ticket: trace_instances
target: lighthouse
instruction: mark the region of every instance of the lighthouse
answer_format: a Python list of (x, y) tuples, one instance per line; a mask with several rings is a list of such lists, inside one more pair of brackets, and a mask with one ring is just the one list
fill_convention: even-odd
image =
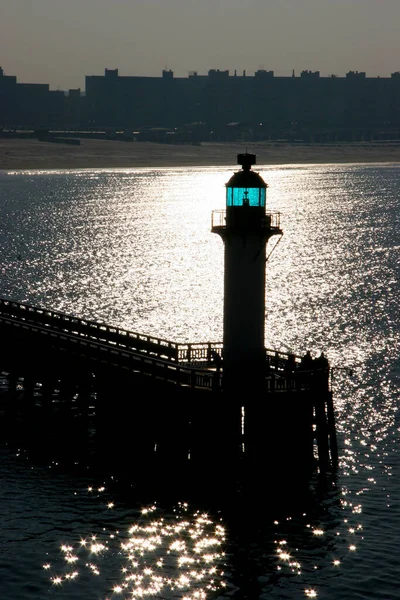
[(266, 247), (270, 238), (275, 235), (282, 235), (279, 213), (266, 213), (266, 197), (267, 185), (261, 176), (251, 168), (256, 162), (256, 155), (247, 153), (237, 155), (237, 162), (242, 166), (241, 170), (235, 172), (226, 184), (226, 210), (217, 210), (212, 213), (212, 232), (220, 235), (224, 243), (224, 290), (223, 313), (223, 392), (238, 394), (257, 393), (263, 390), (265, 374), (265, 327)]

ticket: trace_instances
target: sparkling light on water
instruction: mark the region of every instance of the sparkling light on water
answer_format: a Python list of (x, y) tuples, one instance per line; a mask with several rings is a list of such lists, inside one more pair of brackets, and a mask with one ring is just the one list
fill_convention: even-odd
[(49, 579), (53, 586), (69, 586), (72, 582), (79, 581), (85, 571), (93, 576), (100, 576), (104, 565), (109, 570), (110, 554), (112, 558), (113, 569), (107, 580), (107, 584), (110, 588), (108, 598), (115, 594), (130, 600), (138, 600), (142, 598), (183, 598), (187, 600), (207, 599), (211, 592), (225, 588), (224, 571), (224, 547), (226, 534), (223, 526), (214, 522), (207, 514), (199, 513), (190, 514), (188, 504), (177, 507), (174, 521), (157, 514), (157, 508), (153, 506), (142, 510), (142, 516), (125, 532), (110, 533), (104, 530), (100, 537), (89, 533), (83, 538), (78, 539), (74, 545), (61, 544), (60, 550), (64, 559), (63, 564), (57, 559), (42, 566), (49, 574)]
[[(248, 596), (291, 600), (304, 597), (337, 600), (359, 597), (395, 598), (398, 590), (399, 548), (392, 532), (400, 528), (398, 471), (400, 439), (398, 410), (400, 375), (400, 253), (399, 166), (321, 165), (316, 166), (257, 167), (269, 185), (266, 210), (279, 211), (284, 234), (276, 249), (272, 238), (266, 252), (273, 250), (267, 264), (266, 346), (284, 351), (326, 353), (331, 363), (340, 462), (338, 471), (316, 486), (317, 503), (305, 514), (270, 515), (255, 508), (234, 516), (244, 527), (234, 540), (232, 531), (201, 512), (182, 510), (177, 517), (149, 512), (127, 525), (114, 498), (108, 498), (98, 522), (107, 524), (100, 532), (81, 516), (65, 517), (68, 541), (59, 538), (58, 523), (47, 522), (58, 500), (52, 495), (52, 487), (25, 477), (17, 503), (0, 488), (4, 545), (16, 537), (47, 543), (46, 532), (51, 532), (52, 545), (47, 545), (39, 568), (53, 597), (81, 598), (79, 590), (91, 589), (94, 579), (107, 598), (163, 597), (170, 598), (239, 597), (243, 589), (250, 589)], [(222, 341), (223, 270), (223, 245), (219, 237), (211, 233), (211, 210), (225, 208), (225, 186), (233, 169), (150, 169), (41, 172), (3, 174), (0, 178), (0, 240), (1, 264), (0, 295), (179, 342)], [(7, 593), (15, 595), (15, 584), (30, 586), (29, 574), (15, 574), (24, 546), (16, 554), (6, 554), (3, 568), (13, 575), (2, 580)], [(19, 491), (22, 474), (14, 477), (15, 464), (4, 476)], [(38, 560), (24, 555), (33, 582)], [(31, 600), (32, 590), (27, 589), (18, 597)], [(274, 494), (264, 473), (266, 494)], [(60, 516), (69, 511), (57, 504)]]

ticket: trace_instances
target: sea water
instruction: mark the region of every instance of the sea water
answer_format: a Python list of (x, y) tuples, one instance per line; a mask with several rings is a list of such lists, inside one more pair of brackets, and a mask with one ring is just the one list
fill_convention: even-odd
[[(400, 529), (399, 437), (400, 331), (400, 245), (399, 164), (371, 165), (316, 165), (256, 166), (267, 183), (267, 210), (281, 213), (282, 238), (273, 237), (267, 245), (266, 280), (266, 347), (288, 352), (326, 354), (330, 361), (339, 447), (339, 468), (314, 488), (313, 502), (305, 506), (292, 499), (289, 510), (270, 513), (268, 497), (276, 492), (266, 473), (259, 473), (266, 494), (245, 507), (228, 510), (211, 499), (209, 504), (182, 497), (173, 505), (164, 504), (162, 491), (152, 499), (121, 495), (101, 473), (66, 470), (49, 455), (46, 461), (34, 461), (20, 440), (19, 447), (0, 440), (0, 597), (8, 600), (152, 598), (204, 599), (209, 598), (323, 598), (331, 600), (398, 598), (400, 547), (396, 534)], [(211, 232), (211, 212), (225, 207), (225, 184), (237, 166), (229, 168), (193, 168), (31, 171), (0, 172), (0, 296), (177, 342), (222, 341), (223, 277), (223, 242)]]

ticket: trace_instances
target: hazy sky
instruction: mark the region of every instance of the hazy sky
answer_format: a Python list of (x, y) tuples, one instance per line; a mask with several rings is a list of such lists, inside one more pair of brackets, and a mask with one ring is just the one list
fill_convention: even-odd
[(17, 75), (18, 82), (49, 83), (51, 89), (85, 88), (85, 75), (102, 75), (105, 68), (119, 68), (119, 75), (160, 76), (163, 68), (172, 69), (177, 77), (186, 77), (189, 71), (205, 74), (213, 68), (252, 75), (259, 68), (273, 70), (277, 76), (291, 75), (293, 68), (298, 75), (304, 69), (319, 70), (322, 76), (333, 74), (344, 76), (348, 70), (366, 71), (367, 76), (387, 76), (400, 69), (400, 0), (0, 0), (0, 63), (6, 75)]

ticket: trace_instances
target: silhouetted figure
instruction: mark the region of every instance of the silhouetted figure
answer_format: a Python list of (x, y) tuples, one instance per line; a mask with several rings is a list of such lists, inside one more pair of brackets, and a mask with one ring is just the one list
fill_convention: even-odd
[(328, 390), (329, 386), (329, 373), (330, 375), (329, 363), (323, 352), (321, 352), (320, 356), (315, 359), (314, 362), (315, 373), (314, 376), (321, 390), (323, 389)]
[(221, 383), (220, 378), (220, 373), (222, 365), (222, 359), (218, 352), (212, 349), (211, 354), (211, 358), (212, 358), (214, 362), (216, 367), (216, 371), (214, 375), (213, 376), (212, 385), (213, 391), (220, 391), (220, 387)]
[(216, 370), (219, 372), (221, 370), (222, 364), (222, 359), (218, 352), (217, 352), (214, 350), (211, 351), (211, 356), (216, 366)]
[(302, 357), (300, 365), (301, 370), (312, 370), (313, 366), (313, 360), (310, 351), (307, 351), (305, 355)]
[(314, 361), (309, 350), (305, 353), (301, 359), (299, 367), (300, 374), (299, 375), (299, 382), (301, 388), (306, 389), (312, 383), (313, 377)]
[(285, 364), (285, 371), (288, 372), (292, 372), (294, 371), (296, 367), (295, 356), (294, 354), (289, 354)]
[(329, 363), (323, 352), (321, 352), (320, 356), (315, 359), (315, 365), (317, 369), (328, 369), (329, 365)]

